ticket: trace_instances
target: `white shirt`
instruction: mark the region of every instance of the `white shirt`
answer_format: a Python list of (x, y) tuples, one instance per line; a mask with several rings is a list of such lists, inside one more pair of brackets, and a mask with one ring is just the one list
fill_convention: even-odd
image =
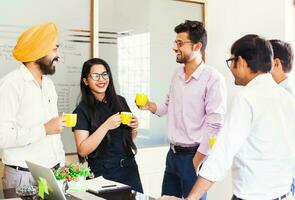
[(244, 88), (233, 100), (229, 114), (226, 118), (225, 125), (212, 151), (212, 153), (204, 163), (200, 173), (202, 177), (215, 182), (221, 179), (226, 175), (228, 170), (232, 167), (233, 189), (233, 193), (240, 198), (250, 200), (270, 200), (282, 196), (290, 191), (292, 180), (292, 170), (295, 163), (295, 155), (294, 151), (295, 143), (295, 102), (292, 96), (277, 84), (272, 78), (270, 74), (263, 74), (258, 76), (248, 83)]
[(23, 65), (21, 67), (9, 73), (0, 80), (0, 146), (3, 150), (3, 155), (2, 160), (4, 164), (19, 166), (27, 168), (25, 160), (31, 161), (47, 167), (52, 167), (58, 163), (64, 162), (65, 156), (61, 139), (60, 134), (50, 135), (46, 135), (44, 124), (54, 117), (58, 116), (57, 105), (57, 95), (53, 83), (48, 77), (44, 76), (42, 78), (42, 89), (38, 84), (29, 70)]
[[(286, 78), (286, 79), (282, 81), (279, 85), (283, 87), (285, 89), (292, 95), (295, 97), (295, 87), (293, 83), (292, 85), (292, 80), (291, 82), (290, 78)], [(293, 172), (293, 177), (295, 177), (295, 166)]]
[(280, 83), (278, 84), (281, 86), (285, 89), (292, 95), (295, 97), (295, 87), (293, 83), (292, 85), (292, 82), (290, 78), (287, 78)]

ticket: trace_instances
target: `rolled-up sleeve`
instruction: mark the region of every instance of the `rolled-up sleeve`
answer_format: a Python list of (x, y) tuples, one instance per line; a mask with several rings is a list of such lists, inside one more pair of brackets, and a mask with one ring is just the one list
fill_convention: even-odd
[(232, 107), (230, 112), (226, 119), (224, 127), (222, 129), (222, 133), (218, 139), (210, 155), (204, 163), (200, 171), (199, 175), (213, 182), (218, 181), (225, 177), (228, 171), (231, 167), (234, 157), (248, 137), (250, 133), (251, 126), (252, 120), (252, 110), (246, 99), (240, 96), (235, 98), (232, 103)]
[(206, 90), (205, 105), (205, 109), (206, 115), (205, 113), (206, 129), (206, 134), (204, 134), (201, 142), (198, 151), (199, 152), (205, 155), (208, 155), (210, 150), (209, 145), (209, 134), (215, 134), (216, 136), (219, 134), (224, 122), (224, 118), (226, 110), (226, 98), (227, 94), (226, 87), (224, 79), (221, 75), (216, 73), (212, 75), (209, 81)]

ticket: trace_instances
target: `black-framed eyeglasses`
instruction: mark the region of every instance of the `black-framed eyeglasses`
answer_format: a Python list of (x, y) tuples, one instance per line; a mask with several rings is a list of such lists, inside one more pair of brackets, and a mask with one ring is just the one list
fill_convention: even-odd
[(104, 80), (108, 80), (109, 78), (109, 74), (106, 72), (104, 72), (100, 74), (98, 73), (91, 73), (89, 76), (93, 79), (91, 80), (98, 81), (100, 78), (101, 76)]
[(231, 62), (236, 60), (236, 58), (234, 57), (232, 58), (230, 58), (226, 60), (227, 66), (229, 69), (231, 65)]
[(182, 47), (185, 43), (193, 43), (191, 41), (187, 41), (175, 40), (174, 43), (178, 48)]

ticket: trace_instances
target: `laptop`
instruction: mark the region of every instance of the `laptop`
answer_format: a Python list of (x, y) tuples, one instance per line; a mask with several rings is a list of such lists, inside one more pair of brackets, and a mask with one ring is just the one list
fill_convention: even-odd
[(77, 200), (81, 198), (77, 198), (72, 195), (68, 194), (64, 194), (60, 187), (59, 187), (54, 175), (51, 169), (47, 168), (31, 162), (27, 161), (26, 162), (26, 163), (32, 175), (36, 182), (38, 182), (39, 178), (40, 177), (44, 178), (47, 182), (49, 194), (45, 194), (45, 199), (54, 200), (66, 200), (70, 199), (73, 200)]

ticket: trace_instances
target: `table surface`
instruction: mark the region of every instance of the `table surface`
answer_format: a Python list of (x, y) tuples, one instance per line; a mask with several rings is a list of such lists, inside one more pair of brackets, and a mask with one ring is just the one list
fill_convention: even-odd
[[(114, 191), (105, 193), (101, 194), (96, 195), (98, 196), (108, 200), (155, 200), (155, 199), (144, 194), (132, 191), (133, 192), (127, 191), (121, 191), (115, 192), (117, 191)], [(12, 198), (16, 198), (18, 197), (16, 193), (14, 188), (10, 189), (5, 189), (1, 191), (0, 192), (0, 199), (6, 198), (7, 199)], [(75, 200), (79, 199), (75, 197), (73, 198), (67, 198), (67, 199), (71, 200)]]

